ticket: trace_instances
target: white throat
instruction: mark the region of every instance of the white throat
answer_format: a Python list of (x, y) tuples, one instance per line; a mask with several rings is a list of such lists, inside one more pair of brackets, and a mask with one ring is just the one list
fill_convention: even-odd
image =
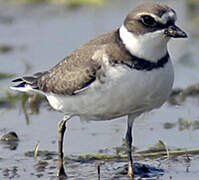
[(166, 55), (167, 51), (167, 43), (170, 38), (166, 37), (163, 30), (152, 32), (147, 33), (142, 35), (136, 35), (131, 32), (128, 31), (124, 25), (123, 24), (120, 28), (120, 37), (122, 40), (125, 46), (131, 54), (140, 58), (151, 61), (152, 62), (156, 62), (160, 59)]

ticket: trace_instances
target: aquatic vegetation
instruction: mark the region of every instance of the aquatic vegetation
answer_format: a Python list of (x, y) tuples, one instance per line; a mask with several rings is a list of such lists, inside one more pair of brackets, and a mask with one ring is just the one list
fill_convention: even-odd
[(34, 157), (37, 158), (39, 150), (40, 143), (38, 142), (35, 147), (34, 153)]
[[(84, 154), (86, 155), (73, 156), (67, 157), (67, 159), (71, 159), (70, 158), (81, 161), (90, 160), (95, 160), (106, 159), (104, 160), (116, 159), (120, 158), (123, 159), (127, 158), (127, 154), (113, 155), (109, 155), (91, 154)], [(134, 153), (133, 157), (141, 159), (144, 158), (152, 158), (164, 157), (168, 155), (168, 153), (165, 149), (164, 151), (150, 152), (152, 150), (145, 150), (147, 151), (142, 151)], [(177, 150), (169, 151), (169, 155), (170, 157), (175, 156), (179, 156), (188, 154), (190, 155), (194, 155), (199, 154), (199, 150), (179, 150), (175, 149)]]
[(185, 1), (187, 6), (186, 5), (187, 9), (187, 13), (189, 21), (195, 28), (190, 32), (194, 38), (194, 39), (197, 38), (198, 40), (199, 36), (198, 30), (199, 28), (199, 1), (197, 0), (187, 0)]
[[(158, 147), (159, 146), (164, 149), (156, 152), (145, 151), (139, 151), (133, 154), (137, 162), (134, 165), (135, 171), (136, 176), (142, 177), (142, 175), (150, 177), (153, 175), (154, 177), (167, 173), (167, 166), (170, 162), (171, 166), (176, 165), (176, 163), (182, 163), (181, 161), (187, 163), (191, 163), (195, 159), (197, 160), (199, 154), (199, 150), (187, 150), (179, 149), (169, 150), (169, 160), (168, 157), (168, 153), (163, 142), (159, 141), (154, 147)], [(111, 173), (111, 176), (114, 175), (114, 177), (125, 177), (127, 173), (127, 165), (126, 160), (127, 154), (118, 154), (120, 155), (112, 154), (86, 154), (82, 155), (71, 155), (65, 156), (66, 163), (68, 164), (68, 171), (77, 174), (81, 173), (85, 173), (85, 166), (86, 170), (91, 169), (96, 169), (95, 174), (99, 177), (101, 172), (101, 175), (105, 173)], [(57, 152), (45, 150), (38, 150), (38, 154), (35, 160), (35, 164), (33, 164), (34, 169), (31, 175), (40, 176), (45, 176), (45, 171), (48, 177), (54, 175), (55, 177), (55, 173), (57, 158)], [(35, 149), (25, 153), (25, 157), (35, 158)], [(89, 172), (86, 172), (86, 176), (89, 176)], [(152, 147), (148, 149), (154, 149)], [(145, 160), (143, 164), (143, 160)]]
[(11, 109), (16, 101), (21, 98), (21, 95), (12, 94), (7, 90), (9, 89), (7, 89), (2, 86), (0, 86), (0, 90), (4, 92), (4, 95), (0, 97), (0, 108), (4, 108)]
[(171, 129), (176, 126), (176, 123), (167, 122), (163, 124), (164, 129)]
[[(103, 5), (105, 2), (105, 0), (8, 0), (5, 2), (16, 3), (23, 3), (27, 4), (44, 3), (54, 4), (61, 5), (66, 5), (71, 7), (75, 7), (85, 5)], [(2, 1), (6, 1), (4, 0), (0, 0), (0, 2)]]
[(199, 128), (199, 121), (197, 120), (192, 120), (183, 118), (179, 118), (176, 122), (167, 122), (163, 124), (163, 127), (166, 129), (171, 129), (175, 127), (178, 127), (179, 131), (190, 130), (195, 131), (193, 130), (198, 130)]
[(6, 112), (7, 111), (13, 108), (16, 108), (17, 105), (22, 105), (20, 106), (25, 116), (26, 122), (28, 125), (30, 122), (29, 114), (39, 114), (40, 106), (42, 102), (47, 102), (44, 96), (36, 94), (19, 93), (15, 94), (9, 93), (11, 92), (7, 89), (2, 87), (0, 87), (0, 90), (4, 91), (5, 95), (0, 97), (0, 108), (5, 108)]
[[(164, 156), (168, 157), (168, 152), (166, 151), (169, 151), (169, 154), (170, 158), (178, 156), (187, 155), (185, 156), (195, 155), (199, 155), (199, 151), (198, 149), (192, 150), (185, 150), (177, 148), (173, 150), (169, 150), (167, 147), (166, 149), (164, 144), (160, 141), (158, 141), (157, 144), (154, 145), (154, 147), (151, 147), (146, 150), (143, 151), (139, 151), (134, 153), (134, 157), (137, 159), (150, 158), (155, 159), (153, 158), (166, 157)], [(88, 163), (91, 162), (98, 160), (114, 160), (116, 159), (121, 161), (126, 160), (127, 156), (127, 154), (122, 154), (124, 153), (116, 155), (117, 154), (89, 154), (75, 155), (71, 155), (65, 156), (65, 159), (69, 161)], [(45, 150), (39, 150), (38, 153), (37, 157), (41, 157), (45, 159), (46, 159), (46, 157), (56, 158), (57, 154), (57, 152)], [(35, 151), (34, 149), (33, 151), (29, 151), (25, 153), (25, 156), (28, 157), (34, 157)], [(161, 147), (160, 148), (160, 149), (157, 148)]]
[(0, 53), (8, 53), (14, 49), (12, 46), (8, 45), (0, 45)]
[(199, 1), (197, 0), (186, 0), (187, 7), (191, 10), (192, 10), (192, 11), (197, 9), (199, 6)]
[(43, 160), (39, 160), (35, 166), (37, 172), (43, 172), (48, 165), (48, 162)]
[[(43, 150), (38, 150), (37, 158), (38, 157), (42, 157), (46, 158), (47, 157), (51, 157), (51, 158), (55, 156), (57, 156), (57, 152), (53, 151), (44, 150), (42, 151)], [(34, 157), (35, 151), (36, 150), (32, 151), (27, 151), (25, 154), (26, 157)]]
[(0, 71), (0, 80), (8, 79), (13, 78), (17, 75), (14, 74), (8, 73), (1, 73)]
[(76, 7), (84, 5), (99, 5), (97, 6), (102, 5), (105, 3), (105, 0), (65, 0), (65, 4), (71, 7)]
[(184, 89), (180, 88), (174, 89), (171, 94), (168, 100), (169, 104), (172, 105), (180, 105), (186, 101), (188, 97), (199, 97), (199, 84), (196, 84), (192, 85)]

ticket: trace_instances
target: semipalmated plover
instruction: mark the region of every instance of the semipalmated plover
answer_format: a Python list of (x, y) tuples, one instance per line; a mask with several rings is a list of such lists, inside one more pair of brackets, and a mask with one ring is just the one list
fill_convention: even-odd
[(51, 69), (47, 71), (37, 73), (31, 76), (26, 76), (13, 80), (17, 85), (12, 87), (12, 89), (26, 92), (30, 91), (40, 93), (46, 96), (51, 106), (56, 110), (63, 112), (65, 118), (59, 122), (58, 131), (59, 138), (58, 143), (59, 158), (60, 162), (59, 167), (58, 176), (65, 175), (63, 164), (63, 138), (66, 126), (66, 122), (74, 116), (80, 116), (80, 118), (84, 118), (92, 120), (108, 120), (128, 115), (127, 131), (126, 137), (128, 152), (128, 172), (129, 176), (133, 177), (133, 164), (131, 147), (132, 145), (132, 129), (133, 123), (136, 117), (143, 113), (159, 107), (166, 101), (171, 92), (174, 79), (173, 67), (167, 49), (167, 44), (170, 38), (187, 38), (187, 34), (175, 25), (176, 17), (175, 11), (170, 7), (160, 4), (148, 3), (139, 6), (127, 15), (122, 26), (116, 30), (106, 33), (87, 43), (75, 50), (68, 56)]

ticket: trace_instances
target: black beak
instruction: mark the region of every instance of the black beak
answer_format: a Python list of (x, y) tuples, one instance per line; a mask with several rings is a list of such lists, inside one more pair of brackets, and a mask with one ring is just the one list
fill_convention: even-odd
[(169, 26), (165, 31), (165, 34), (170, 37), (177, 38), (187, 38), (187, 34), (185, 32), (175, 25), (173, 25)]

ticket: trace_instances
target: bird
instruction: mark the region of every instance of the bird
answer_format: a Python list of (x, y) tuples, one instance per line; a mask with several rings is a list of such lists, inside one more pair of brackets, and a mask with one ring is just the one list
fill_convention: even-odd
[(172, 63), (169, 55), (167, 46), (168, 42), (171, 38), (187, 38), (187, 34), (175, 24), (177, 17), (176, 12), (170, 7), (164, 4), (156, 3), (145, 3), (138, 6), (126, 16), (121, 26), (94, 39), (88, 42), (76, 49), (69, 55), (49, 70), (33, 74), (29, 76), (25, 76), (14, 79), (12, 89), (24, 92), (35, 92), (45, 95), (49, 103), (55, 110), (60, 111), (64, 114), (64, 118), (58, 123), (58, 155), (59, 163), (57, 177), (66, 176), (63, 160), (64, 155), (63, 150), (64, 135), (68, 120), (73, 119), (72, 117), (77, 116), (83, 119), (98, 121), (105, 120), (110, 120), (121, 117), (127, 116), (127, 129), (125, 138), (127, 146), (128, 166), (128, 176), (134, 178), (133, 166), (132, 147), (133, 136), (132, 138), (132, 129), (135, 119), (142, 114), (158, 108), (165, 103), (171, 92), (174, 79), (174, 72)]

